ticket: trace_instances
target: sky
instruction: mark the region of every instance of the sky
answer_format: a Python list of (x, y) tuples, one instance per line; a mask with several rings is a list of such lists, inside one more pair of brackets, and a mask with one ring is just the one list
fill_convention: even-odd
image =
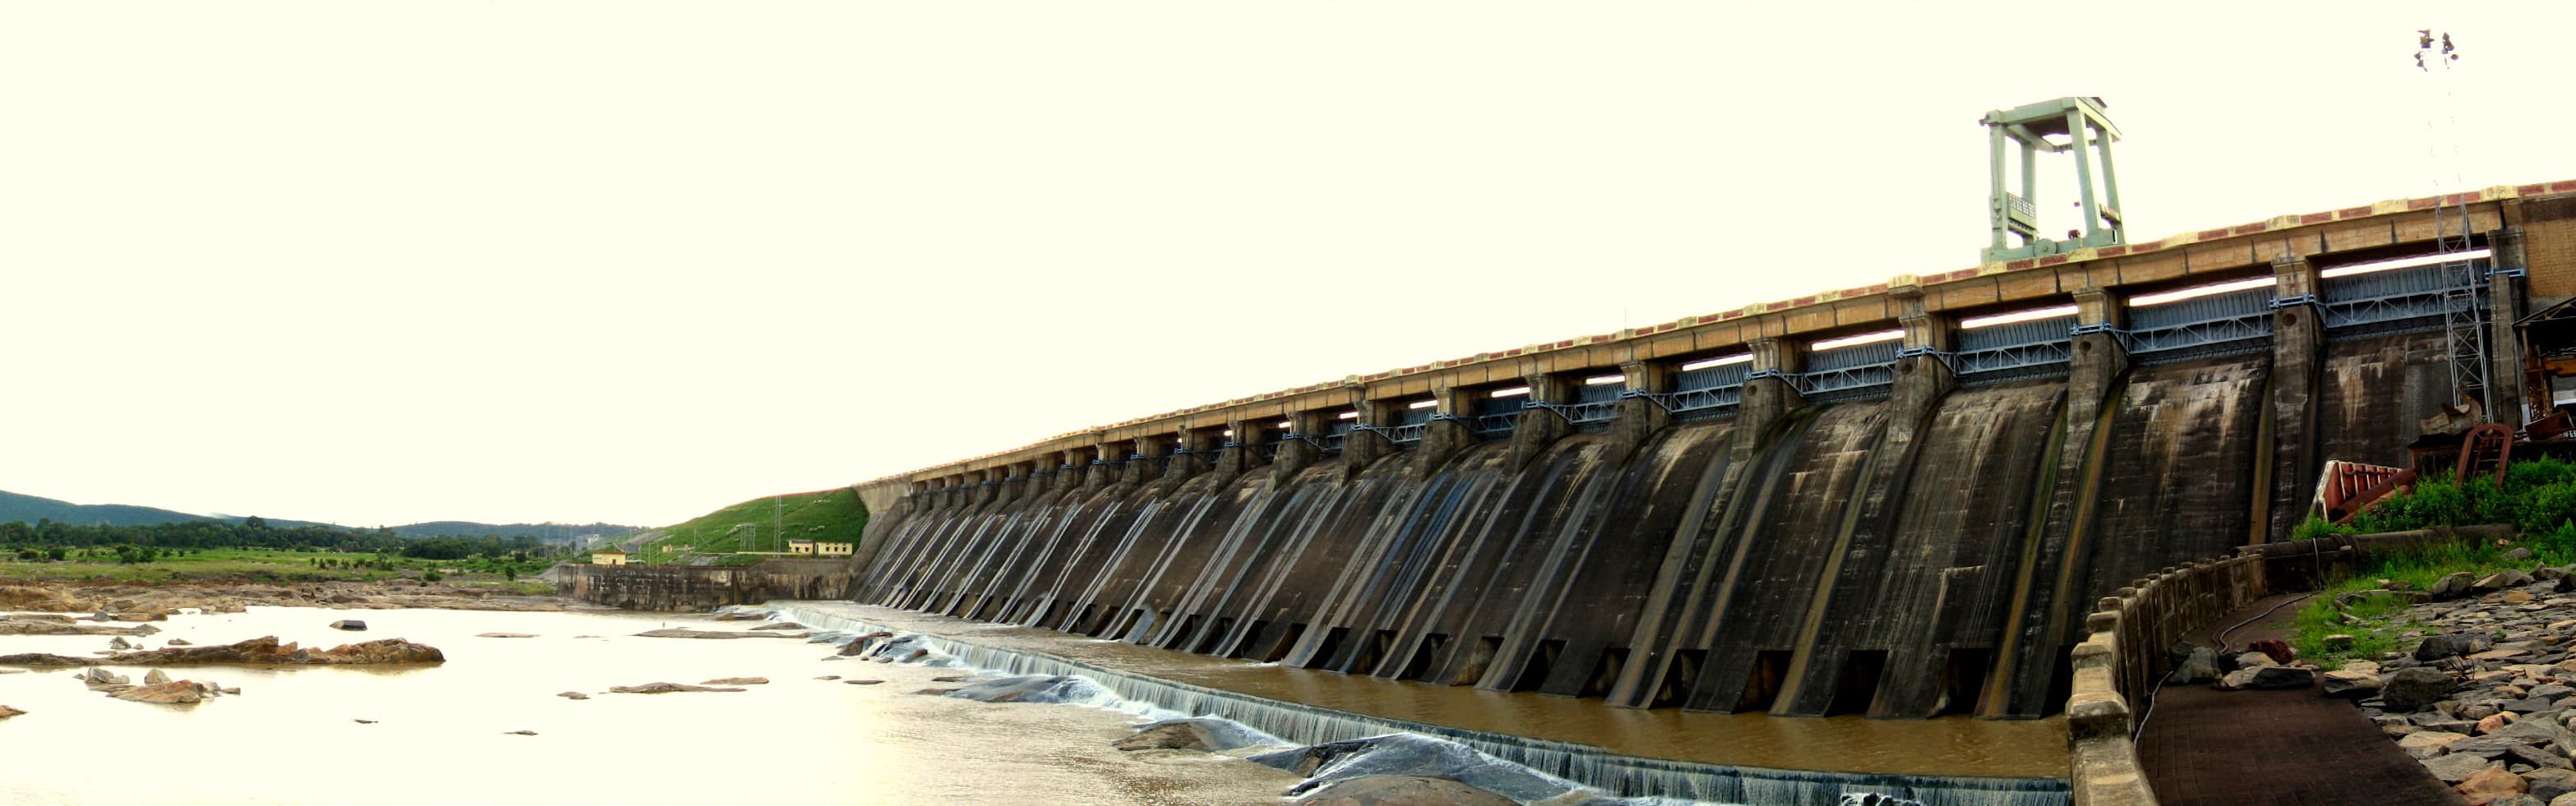
[[(759, 495), (829, 488), (1030, 443), (1093, 425), (1365, 373), (1975, 265), (1986, 238), (1984, 112), (2076, 93), (2102, 96), (2126, 137), (2114, 149), (2130, 240), (2460, 188), (2576, 178), (2576, 108), (2556, 101), (2576, 66), (2559, 55), (2576, 13), (2571, 4), (1832, 4), (1429, 2), (652, 2), (331, 2), (0, 3), (0, 468), (0, 490), (72, 500), (375, 526), (443, 519), (665, 525)], [(2441, 76), (2414, 70), (2414, 28), (2452, 32), (2464, 58)], [(2071, 227), (2072, 179), (2043, 175), (2044, 230)]]

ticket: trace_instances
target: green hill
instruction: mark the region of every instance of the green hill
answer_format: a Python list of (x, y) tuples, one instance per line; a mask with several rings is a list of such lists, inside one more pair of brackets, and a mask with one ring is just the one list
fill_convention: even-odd
[[(19, 520), (32, 525), (44, 520), (79, 526), (140, 526), (200, 520), (218, 520), (239, 524), (246, 518), (238, 516), (210, 516), (149, 507), (117, 504), (87, 505), (0, 490), (0, 524)], [(548, 542), (566, 542), (585, 536), (619, 536), (639, 531), (641, 527), (597, 523), (584, 525), (554, 524), (491, 524), (462, 521), (435, 521), (391, 527), (396, 534), (408, 538), (497, 534), (507, 537), (525, 535), (538, 537)], [(337, 527), (331, 524), (265, 517), (263, 522), (274, 528), (285, 529), (307, 526)]]
[(735, 555), (739, 551), (785, 552), (787, 539), (804, 539), (858, 543), (869, 513), (851, 488), (836, 489), (761, 498), (738, 503), (677, 525), (637, 533), (614, 541), (630, 553), (630, 562), (661, 564), (748, 564), (759, 559), (757, 555)]
[(0, 491), (0, 523), (23, 521), (32, 525), (42, 520), (75, 525), (135, 526), (201, 519), (205, 516), (147, 507), (115, 504), (85, 505), (52, 499)]

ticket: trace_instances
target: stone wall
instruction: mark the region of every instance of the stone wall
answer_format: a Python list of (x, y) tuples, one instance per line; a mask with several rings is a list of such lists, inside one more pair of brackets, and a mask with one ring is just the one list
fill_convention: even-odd
[(2151, 806), (2157, 802), (2140, 769), (2132, 740), (2135, 720), (2132, 703), (2142, 702), (2164, 670), (2168, 646), (2266, 594), (2265, 561), (2256, 555), (2197, 562), (2144, 578), (2104, 599), (2088, 620), (2090, 637), (2072, 651), (2073, 685), (2066, 707), (2070, 739), (2070, 778), (2076, 806)]
[(557, 585), (559, 595), (601, 605), (637, 610), (697, 611), (730, 604), (751, 604), (776, 599), (845, 599), (851, 595), (852, 564), (840, 559), (771, 559), (747, 566), (605, 565), (588, 564), (568, 566)]

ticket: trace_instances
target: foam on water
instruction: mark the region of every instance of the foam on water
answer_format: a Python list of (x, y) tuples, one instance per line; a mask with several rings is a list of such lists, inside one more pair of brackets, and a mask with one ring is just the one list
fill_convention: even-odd
[(1594, 747), (1355, 714), (1160, 679), (1030, 651), (982, 646), (948, 637), (908, 631), (804, 603), (776, 602), (742, 611), (766, 613), (850, 638), (881, 632), (896, 634), (886, 642), (928, 652), (918, 661), (1000, 675), (1083, 677), (1099, 687), (1099, 694), (1076, 704), (1113, 709), (1152, 720), (1191, 717), (1218, 718), (1277, 739), (1284, 745), (1315, 745), (1396, 734), (1414, 734), (1457, 744), (1496, 761), (1522, 767), (1543, 777), (1631, 798), (1624, 803), (1678, 806), (1700, 803), (1755, 804), (1762, 806), (1831, 806), (1865, 795), (1899, 798), (1929, 806), (2062, 806), (2071, 800), (2062, 780), (1819, 772), (1727, 766), (1620, 755)]

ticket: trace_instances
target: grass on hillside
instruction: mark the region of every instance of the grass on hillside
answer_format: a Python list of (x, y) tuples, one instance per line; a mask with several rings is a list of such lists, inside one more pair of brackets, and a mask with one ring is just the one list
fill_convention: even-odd
[[(528, 565), (521, 564), (516, 582), (499, 565), (479, 560), (433, 560), (386, 555), (309, 552), (246, 548), (191, 549), (186, 554), (167, 554), (149, 562), (125, 563), (103, 549), (61, 561), (0, 559), (0, 582), (83, 581), (106, 583), (148, 584), (173, 581), (236, 579), (281, 583), (336, 581), (379, 581), (400, 576), (426, 577), (435, 572), (441, 583), (466, 587), (483, 587), (529, 595), (550, 594), (553, 586), (534, 579)], [(342, 567), (321, 567), (316, 560), (336, 563)]]
[(630, 550), (630, 562), (668, 565), (692, 556), (718, 555), (715, 565), (742, 565), (759, 561), (758, 555), (734, 555), (739, 551), (786, 552), (786, 540), (797, 539), (858, 543), (869, 514), (853, 489), (837, 489), (756, 499), (735, 504), (683, 523), (651, 531), (638, 547)]

